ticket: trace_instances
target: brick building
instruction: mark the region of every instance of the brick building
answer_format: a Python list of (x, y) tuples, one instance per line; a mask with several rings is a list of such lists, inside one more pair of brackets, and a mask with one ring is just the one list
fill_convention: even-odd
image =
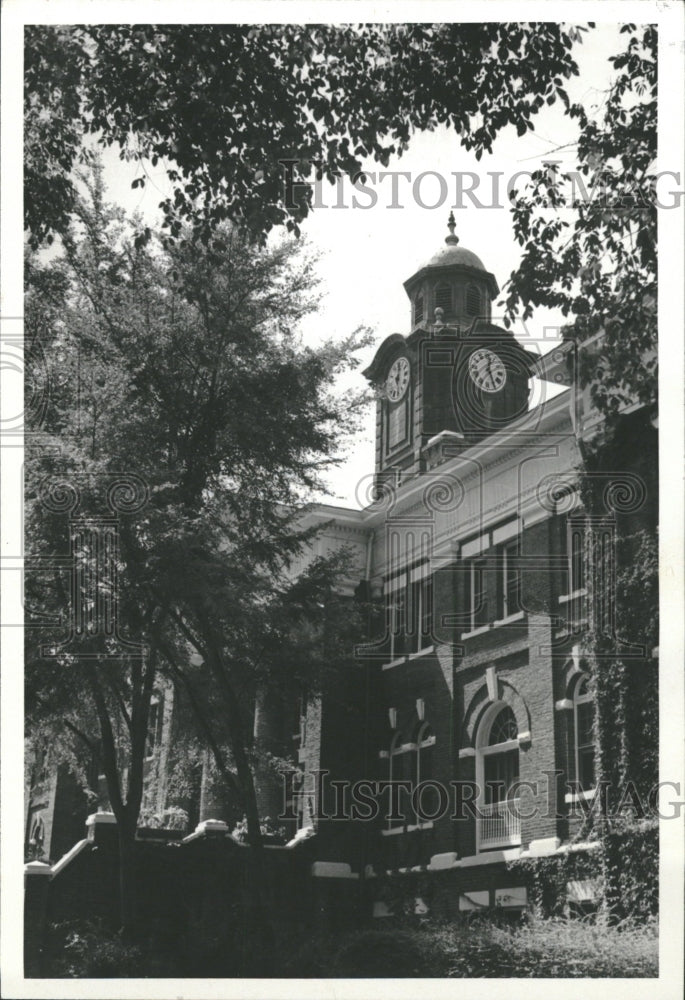
[[(543, 356), (491, 320), (497, 283), (476, 255), (460, 246), (451, 217), (446, 245), (404, 283), (411, 310), (410, 334), (387, 336), (364, 374), (376, 391), (376, 461), (364, 510), (319, 507), (308, 515), (326, 522), (324, 546), (352, 544), (367, 593), (385, 607), (383, 628), (359, 653), (359, 670), (353, 685), (358, 704), (343, 729), (336, 722), (340, 698), (315, 701), (303, 714), (298, 760), (305, 771), (298, 823), (317, 829), (316, 871), (321, 877), (363, 879), (448, 871), (455, 909), (524, 905), (527, 889), (512, 876), (512, 860), (592, 851), (582, 824), (596, 794), (596, 739), (594, 685), (581, 649), (589, 624), (614, 633), (615, 530), (645, 505), (609, 505), (604, 518), (587, 518), (578, 487), (582, 442), (595, 432), (600, 418), (573, 380), (575, 349), (567, 342)], [(371, 819), (365, 802), (355, 810), (335, 780), (405, 781), (392, 810), (388, 790), (382, 793), (380, 815)], [(581, 901), (593, 896), (591, 880), (575, 890)], [(650, 657), (651, 651), (633, 649), (628, 655)]]
[[(323, 695), (303, 698), (296, 708), (265, 696), (255, 711), (255, 740), (278, 756), (292, 755), (302, 775), (291, 787), (284, 821), (293, 843), (311, 840), (312, 874), (332, 886), (364, 881), (378, 916), (387, 911), (373, 880), (424, 873), (446, 881), (456, 911), (496, 905), (518, 909), (526, 903), (526, 887), (510, 865), (525, 858), (593, 853), (597, 843), (587, 843), (585, 816), (596, 795), (595, 685), (582, 650), (589, 627), (614, 633), (615, 537), (625, 519), (642, 518), (655, 531), (655, 498), (643, 494), (639, 503), (609, 502), (605, 517), (587, 516), (579, 483), (583, 441), (595, 434), (600, 418), (575, 382), (576, 347), (567, 341), (544, 356), (492, 320), (497, 281), (476, 255), (460, 245), (451, 216), (445, 245), (404, 283), (411, 310), (410, 333), (387, 336), (364, 374), (376, 391), (376, 458), (366, 484), (367, 504), (360, 510), (317, 504), (306, 512), (305, 524), (321, 528), (312, 547), (292, 569), (295, 574), (314, 557), (345, 547), (354, 557), (345, 593), (381, 608), (380, 626), (359, 641), (354, 667)], [(231, 806), (212, 790), (206, 767), (190, 820), (231, 819)], [(171, 692), (159, 692), (151, 748), (167, 746), (173, 732)], [(257, 774), (262, 815), (273, 817), (284, 798), (265, 775)], [(655, 460), (650, 470), (620, 474), (624, 481), (656, 484)], [(167, 782), (155, 783), (155, 809), (164, 812)], [(625, 646), (624, 653), (647, 663), (654, 651)], [(580, 902), (593, 897), (591, 879), (574, 889)]]

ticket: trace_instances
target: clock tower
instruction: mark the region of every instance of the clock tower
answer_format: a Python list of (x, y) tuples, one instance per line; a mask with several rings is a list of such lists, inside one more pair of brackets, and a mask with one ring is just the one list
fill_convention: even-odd
[(411, 306), (409, 335), (393, 334), (385, 339), (364, 374), (375, 388), (377, 397), (376, 432), (376, 476), (399, 483), (438, 464), (446, 457), (496, 432), (527, 412), (531, 368), (536, 356), (523, 349), (510, 332), (492, 323), (492, 301), (499, 291), (495, 276), (488, 272), (478, 256), (459, 245), (453, 213), (449, 216), (446, 244), (403, 284)]

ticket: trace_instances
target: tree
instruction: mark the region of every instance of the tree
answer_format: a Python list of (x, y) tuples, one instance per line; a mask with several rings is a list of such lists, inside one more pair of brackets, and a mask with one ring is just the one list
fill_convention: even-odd
[[(26, 28), (26, 123), (25, 192), (26, 224), (36, 243), (63, 229), (75, 200), (71, 170), (84, 155), (83, 138), (92, 134), (103, 145), (119, 144), (123, 156), (149, 158), (154, 166), (164, 163), (175, 194), (162, 204), (167, 229), (177, 237), (185, 220), (206, 240), (219, 222), (229, 219), (258, 237), (281, 224), (295, 232), (312, 207), (312, 178), (357, 177), (367, 156), (387, 166), (390, 157), (406, 150), (413, 131), (448, 124), (478, 157), (490, 150), (501, 129), (512, 124), (521, 136), (531, 127), (534, 114), (563, 94), (563, 81), (578, 72), (571, 50), (585, 29), (553, 23), (490, 23), (476, 24), (250, 25), (151, 25), (33, 26)], [(287, 190), (285, 161), (291, 161), (293, 190)], [(144, 174), (133, 185), (145, 185)]]
[[(28, 465), (27, 533), (35, 554), (51, 559), (70, 542), (63, 509), (43, 502), (53, 480), (64, 494), (78, 484), (80, 511), (91, 517), (101, 513), (108, 482), (132, 469), (150, 499), (137, 515), (122, 516), (118, 525), (116, 634), (90, 631), (77, 647), (61, 645), (54, 616), (75, 601), (87, 617), (99, 601), (113, 600), (113, 581), (98, 573), (98, 542), (71, 541), (78, 570), (75, 596), (59, 571), (52, 573), (52, 586), (31, 595), (47, 629), (36, 630), (27, 653), (32, 710), (96, 716), (111, 804), (119, 824), (124, 925), (134, 922), (134, 887), (130, 884), (131, 852), (142, 795), (142, 771), (150, 701), (158, 673), (182, 642), (200, 651), (224, 701), (234, 768), (225, 772), (246, 807), (252, 843), (260, 842), (246, 723), (251, 664), (239, 658), (254, 631), (289, 587), (284, 571), (308, 536), (294, 528), (292, 511), (321, 481), (321, 470), (336, 460), (340, 434), (355, 427), (363, 396), (351, 394), (339, 399), (331, 391), (337, 372), (352, 364), (363, 334), (313, 350), (299, 344), (295, 327), (312, 305), (310, 262), (295, 259), (292, 243), (261, 252), (225, 227), (209, 256), (182, 244), (166, 254), (141, 245), (123, 214), (105, 203), (100, 173), (96, 170), (72, 226), (63, 236), (64, 256), (46, 265), (28, 261), (27, 329), (62, 375), (54, 386), (39, 447)], [(58, 669), (45, 672), (44, 647), (52, 648)], [(57, 698), (40, 691), (47, 679), (60, 690)], [(121, 731), (128, 781), (121, 782)], [(132, 640), (147, 647), (145, 654), (124, 644)], [(268, 411), (263, 406), (264, 393), (273, 401)]]
[(657, 33), (655, 25), (624, 25), (621, 30), (626, 37), (626, 49), (610, 59), (616, 74), (606, 96), (600, 120), (590, 119), (582, 104), (566, 102), (569, 115), (579, 123), (577, 194), (570, 205), (569, 178), (552, 161), (533, 173), (527, 190), (511, 193), (515, 235), (524, 253), (507, 286), (506, 309), (513, 317), (521, 306), (526, 320), (538, 305), (560, 308), (570, 321), (565, 336), (580, 344), (601, 331), (601, 341), (595, 349), (583, 353), (580, 381), (591, 389), (593, 403), (604, 416), (609, 431), (624, 408), (635, 403), (655, 408), (657, 387), (657, 216), (656, 209), (657, 97)]
[[(526, 189), (512, 194), (513, 229), (524, 253), (505, 290), (507, 311), (513, 316), (520, 308), (527, 319), (537, 305), (559, 307), (570, 322), (563, 332), (576, 396), (570, 404), (587, 418), (576, 423), (581, 462), (578, 474), (584, 508), (591, 519), (600, 520), (614, 511), (613, 568), (601, 580), (597, 571), (606, 557), (591, 537), (586, 550), (593, 583), (587, 600), (591, 608), (600, 596), (613, 609), (610, 629), (591, 612), (588, 630), (582, 638), (582, 652), (592, 670), (596, 705), (597, 780), (607, 782), (606, 809), (589, 815), (602, 834), (609, 832), (629, 782), (646, 802), (658, 776), (658, 660), (654, 655), (659, 640), (658, 547), (657, 318), (657, 27), (627, 24), (621, 28), (626, 47), (610, 60), (616, 73), (597, 119), (591, 118), (581, 104), (567, 104), (568, 114), (578, 122), (578, 198), (569, 206), (569, 178), (552, 162), (534, 172)], [(624, 502), (607, 505), (613, 489)]]

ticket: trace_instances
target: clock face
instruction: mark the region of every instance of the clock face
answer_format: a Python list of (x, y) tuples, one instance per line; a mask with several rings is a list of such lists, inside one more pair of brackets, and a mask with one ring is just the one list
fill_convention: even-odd
[(481, 348), (471, 354), (468, 365), (470, 375), (475, 384), (484, 391), (492, 393), (499, 391), (505, 384), (507, 375), (505, 366), (497, 354), (486, 348)]
[(407, 390), (410, 379), (410, 366), (407, 357), (400, 357), (393, 363), (388, 374), (385, 385), (386, 392), (388, 399), (392, 402), (397, 402), (402, 398)]

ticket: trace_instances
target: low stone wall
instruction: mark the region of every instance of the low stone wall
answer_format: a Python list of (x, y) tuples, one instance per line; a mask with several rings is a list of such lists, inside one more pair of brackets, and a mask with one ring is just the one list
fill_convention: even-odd
[[(247, 934), (254, 912), (255, 856), (251, 848), (234, 840), (223, 823), (207, 820), (188, 838), (171, 840), (165, 832), (137, 840), (134, 861), (140, 923), (144, 932), (186, 948), (191, 964), (194, 953), (200, 958), (211, 946), (220, 952), (223, 941), (230, 944), (236, 933)], [(72, 921), (95, 921), (115, 931), (119, 924), (119, 867), (116, 825), (109, 813), (89, 817), (88, 835), (52, 868), (35, 862), (25, 867), (25, 964), (27, 977), (44, 975), (46, 932), (50, 927)], [(263, 852), (265, 901), (270, 920), (275, 924), (311, 926), (314, 922), (329, 921), (332, 928), (356, 920), (358, 897), (352, 879), (318, 878), (312, 872), (312, 841), (306, 840), (294, 847), (266, 846)], [(198, 967), (197, 975), (208, 974)]]

